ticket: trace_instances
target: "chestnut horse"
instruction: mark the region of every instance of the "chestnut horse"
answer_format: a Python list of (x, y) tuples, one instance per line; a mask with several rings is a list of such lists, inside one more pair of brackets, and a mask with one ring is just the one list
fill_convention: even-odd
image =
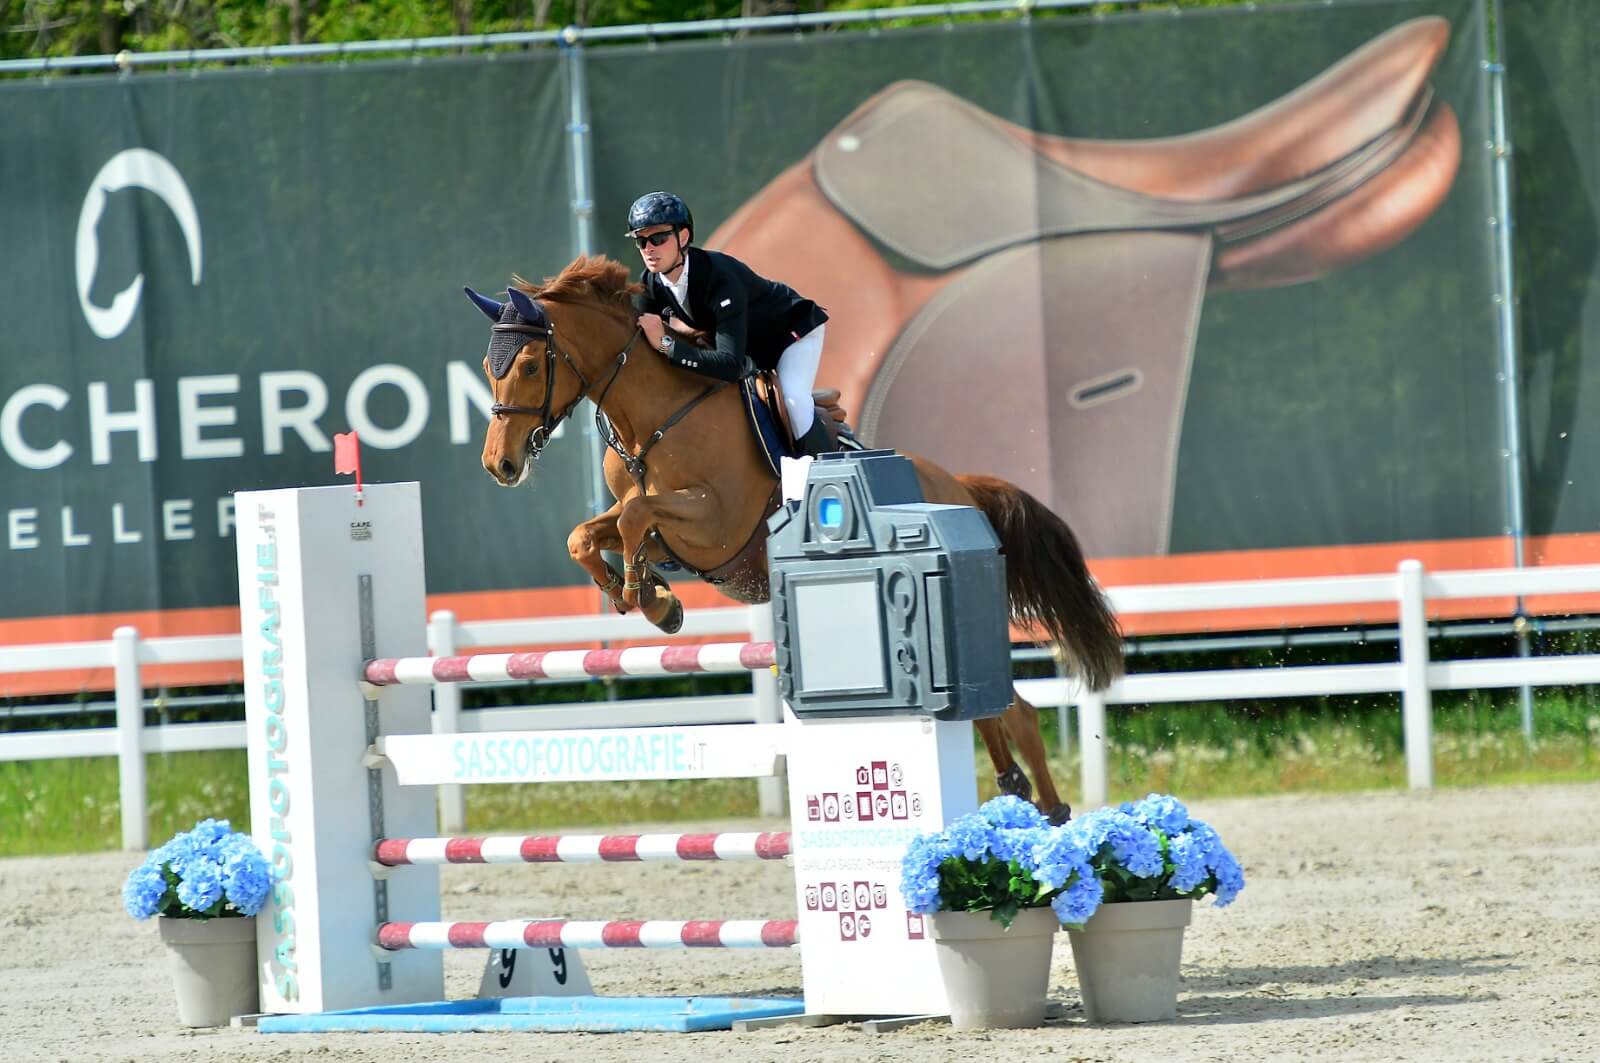
[[(570, 553), (621, 613), (640, 608), (649, 621), (671, 634), (681, 625), (682, 604), (654, 567), (670, 561), (717, 584), (726, 595), (748, 603), (766, 601), (765, 520), (775, 506), (776, 482), (749, 429), (741, 391), (673, 366), (642, 341), (632, 301), (639, 290), (622, 264), (600, 256), (580, 258), (540, 287), (514, 277), (506, 305), (468, 290), (475, 303), (496, 323), (484, 367), (494, 396), (482, 457), (483, 467), (504, 487), (522, 483), (556, 426), (586, 397), (596, 402), (598, 423), (608, 446), (603, 470), (616, 504), (576, 526), (567, 543)], [(1089, 574), (1075, 536), (1060, 518), (1013, 484), (986, 476), (956, 476), (909, 454), (928, 502), (974, 506), (990, 519), (1006, 559), (1008, 595), (1014, 622), (1043, 631), (1093, 690), (1110, 684), (1122, 667), (1121, 635), (1115, 620)], [(1007, 740), (1015, 744), (1037, 787), (1036, 806), (1058, 821), (1071, 814), (1051, 780), (1035, 708), (1018, 696), (1002, 716), (977, 722), (1003, 792), (1029, 797), (1029, 781), (1013, 759)], [(625, 579), (606, 562), (601, 551), (619, 552), (625, 561)]]

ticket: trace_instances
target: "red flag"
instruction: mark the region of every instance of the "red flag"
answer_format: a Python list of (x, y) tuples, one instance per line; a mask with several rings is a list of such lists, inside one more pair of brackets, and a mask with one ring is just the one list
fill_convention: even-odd
[(354, 474), (357, 502), (361, 502), (362, 490), (360, 463), (359, 436), (354, 430), (348, 433), (336, 433), (334, 437), (334, 470), (336, 474)]

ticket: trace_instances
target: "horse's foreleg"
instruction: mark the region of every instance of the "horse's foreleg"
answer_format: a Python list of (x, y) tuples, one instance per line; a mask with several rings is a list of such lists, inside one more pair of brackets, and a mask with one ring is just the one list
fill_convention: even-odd
[(606, 511), (578, 525), (569, 536), (568, 543), (569, 554), (578, 565), (588, 572), (619, 613), (626, 613), (633, 607), (623, 599), (623, 580), (601, 555), (603, 550), (617, 551), (622, 549), (622, 538), (618, 530), (618, 518), (623, 505), (619, 501)]
[(647, 619), (665, 633), (674, 634), (682, 626), (683, 604), (664, 579), (648, 568), (649, 532), (666, 524), (677, 526), (704, 526), (711, 517), (704, 489), (693, 488), (656, 495), (635, 496), (623, 504), (617, 523), (625, 561), (624, 600), (643, 609)]
[(1060, 800), (1049, 770), (1047, 753), (1040, 728), (1037, 708), (1020, 696), (1014, 696), (1012, 703), (999, 719), (1004, 731), (1027, 766), (1038, 792), (1036, 807), (1054, 823), (1065, 823), (1071, 816), (1071, 806)]

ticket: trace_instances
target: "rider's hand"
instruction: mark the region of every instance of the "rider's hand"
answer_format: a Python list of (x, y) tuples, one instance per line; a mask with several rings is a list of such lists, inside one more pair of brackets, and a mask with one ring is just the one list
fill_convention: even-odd
[(639, 315), (638, 324), (643, 331), (650, 345), (659, 350), (662, 339), (665, 334), (665, 326), (660, 316), (654, 313), (646, 313)]

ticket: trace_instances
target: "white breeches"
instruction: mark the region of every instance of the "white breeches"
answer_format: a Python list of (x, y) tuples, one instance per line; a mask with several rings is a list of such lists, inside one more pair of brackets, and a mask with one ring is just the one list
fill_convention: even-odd
[(777, 366), (777, 372), (792, 430), (797, 439), (812, 427), (815, 410), (812, 393), (824, 341), (825, 323), (817, 327), (791, 344), (780, 356)]

